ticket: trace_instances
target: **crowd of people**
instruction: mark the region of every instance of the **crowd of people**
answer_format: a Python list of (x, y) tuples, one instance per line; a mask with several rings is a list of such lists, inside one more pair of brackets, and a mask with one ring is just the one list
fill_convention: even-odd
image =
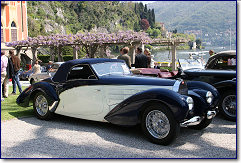
[(20, 60), (18, 56), (14, 55), (14, 51), (10, 49), (9, 53), (9, 57), (8, 58), (3, 50), (1, 53), (1, 101), (3, 101), (5, 100), (3, 99), (8, 97), (8, 91), (9, 79), (12, 79), (13, 90), (11, 94), (12, 95), (16, 95), (16, 88), (18, 85), (18, 89), (20, 93), (22, 92), (22, 88), (19, 79), (20, 61)]
[[(160, 68), (160, 67), (157, 62), (154, 62), (153, 61), (150, 50), (148, 48), (144, 49), (144, 53), (141, 47), (139, 47), (135, 50), (136, 54), (135, 59), (135, 63), (132, 65), (136, 68)], [(131, 68), (132, 67), (131, 60), (130, 56), (128, 55), (129, 49), (128, 47), (124, 47), (120, 49), (120, 54), (117, 58), (117, 59), (121, 59), (125, 61), (129, 68)], [(153, 63), (153, 66), (152, 64)]]

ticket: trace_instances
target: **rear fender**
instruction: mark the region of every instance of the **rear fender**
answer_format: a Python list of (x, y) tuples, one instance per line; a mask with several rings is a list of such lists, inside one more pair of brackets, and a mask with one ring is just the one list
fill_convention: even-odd
[(140, 92), (128, 98), (119, 104), (108, 113), (105, 117), (105, 119), (109, 122), (117, 125), (132, 126), (137, 124), (140, 123), (140, 119), (142, 111), (148, 106), (154, 103), (161, 103), (167, 106), (172, 112), (175, 118), (178, 122), (183, 120), (187, 115), (188, 109), (188, 105), (183, 96), (171, 90), (160, 88), (156, 88), (158, 89), (151, 89), (146, 91)]

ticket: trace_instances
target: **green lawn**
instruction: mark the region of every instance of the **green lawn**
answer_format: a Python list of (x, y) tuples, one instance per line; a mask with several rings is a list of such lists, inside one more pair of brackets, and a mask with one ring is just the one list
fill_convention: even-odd
[[(26, 117), (33, 116), (33, 111), (32, 106), (30, 107), (26, 107), (26, 108), (18, 106), (16, 103), (16, 100), (19, 94), (19, 93), (16, 94), (18, 95), (9, 95), (7, 99), (6, 97), (5, 100), (1, 102), (1, 120), (9, 120), (15, 118)], [(13, 92), (12, 91), (12, 86), (10, 86), (9, 89), (9, 93)], [(23, 90), (28, 87), (22, 87)], [(18, 92), (18, 88), (17, 91)]]

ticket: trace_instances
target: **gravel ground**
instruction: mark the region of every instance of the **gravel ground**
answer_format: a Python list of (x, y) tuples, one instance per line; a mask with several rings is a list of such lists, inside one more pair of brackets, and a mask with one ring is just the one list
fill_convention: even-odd
[(150, 143), (142, 134), (139, 127), (125, 128), (105, 123), (95, 122), (71, 118), (62, 116), (58, 116), (50, 121), (43, 121), (34, 117), (28, 118), (16, 119), (1, 122), (1, 157), (4, 158), (236, 158), (236, 123), (227, 121), (217, 116), (206, 129), (200, 131), (184, 128), (182, 128), (178, 137), (173, 143), (168, 146), (163, 146)]

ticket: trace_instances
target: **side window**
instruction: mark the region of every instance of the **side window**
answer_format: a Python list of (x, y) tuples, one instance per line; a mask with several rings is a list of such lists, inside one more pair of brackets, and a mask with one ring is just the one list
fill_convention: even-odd
[(69, 73), (68, 72), (68, 76), (67, 80), (85, 79), (96, 79), (96, 77), (91, 70), (89, 66), (90, 65), (80, 65), (73, 67)]
[(216, 67), (214, 68), (219, 69), (235, 69), (235, 65), (232, 63), (234, 59), (233, 57), (221, 57), (223, 58), (219, 58), (216, 64)]

